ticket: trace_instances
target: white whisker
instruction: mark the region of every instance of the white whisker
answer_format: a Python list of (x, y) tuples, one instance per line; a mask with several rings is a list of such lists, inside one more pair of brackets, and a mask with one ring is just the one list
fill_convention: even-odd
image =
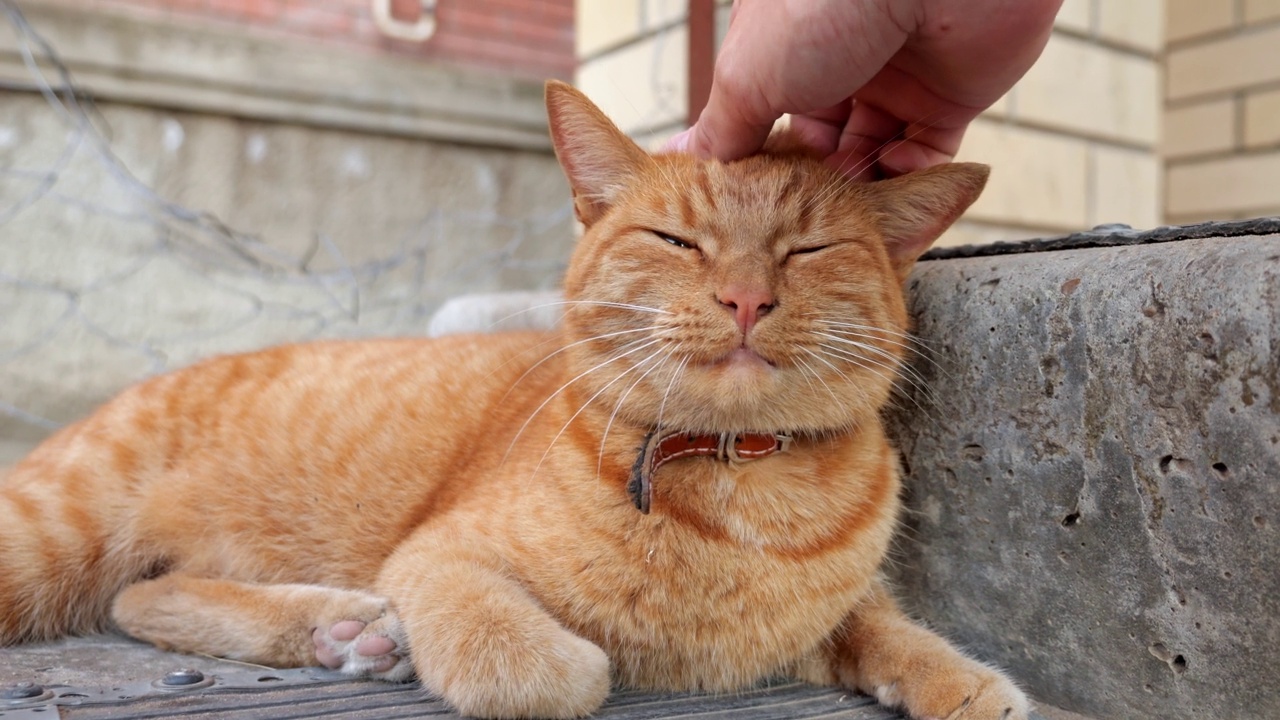
[(863, 336), (868, 336), (874, 339), (896, 340), (905, 347), (921, 346), (932, 350), (931, 345), (915, 335), (898, 331), (866, 325), (832, 320), (827, 318), (819, 317), (818, 319), (831, 330), (840, 329), (844, 331), (862, 331)]
[[(556, 355), (576, 346), (595, 341), (632, 333), (659, 330), (660, 326), (649, 326), (636, 328), (612, 332), (583, 339), (566, 345), (547, 355), (530, 367), (518, 378), (512, 384), (501, 400), (505, 400), (519, 383), (537, 368)], [(643, 338), (623, 345), (623, 349), (629, 345), (645, 340)], [(548, 341), (545, 341), (535, 347), (539, 347)]]
[(666, 404), (671, 391), (678, 378), (685, 368), (692, 356), (687, 354), (681, 361), (674, 371), (671, 379), (663, 395), (659, 408), (657, 419), (656, 428), (661, 428)]
[[(933, 349), (913, 335), (871, 326), (819, 318), (829, 332), (841, 336), (882, 342), (900, 348), (914, 356), (922, 359), (945, 377), (950, 377), (949, 373), (931, 356)], [(901, 370), (914, 376), (923, 383), (924, 379), (917, 369), (903, 360)]]
[(887, 361), (883, 362), (879, 361), (855, 351), (846, 349), (845, 352), (887, 370), (893, 375), (900, 376), (906, 381), (919, 388), (927, 387), (927, 382), (916, 369), (905, 363), (896, 356), (875, 346), (822, 332), (816, 332), (817, 335), (866, 351), (871, 352)]
[(634, 388), (651, 373), (666, 364), (681, 346), (677, 345), (668, 352), (659, 362), (639, 376), (636, 380), (629, 385), (620, 397), (606, 425), (601, 439), (597, 470), (597, 479), (601, 473), (607, 438), (613, 424), (622, 406)]
[[(806, 362), (797, 358), (801, 362), (811, 371), (816, 379), (823, 385), (844, 414), (849, 415), (848, 409), (830, 386), (815, 369)], [(842, 377), (848, 380), (848, 376), (820, 355), (809, 348), (805, 347), (801, 347), (801, 349), (816, 359), (824, 363)], [(865, 393), (863, 395), (865, 399)]]
[(610, 387), (627, 375), (638, 369), (650, 360), (663, 353), (663, 348), (659, 349), (620, 373), (613, 379), (601, 387), (574, 412), (552, 439), (531, 473), (530, 480), (536, 477), (537, 473), (558, 440), (577, 417), (593, 402)]
[(654, 338), (638, 346), (614, 356), (581, 373), (562, 385), (542, 402), (522, 425), (513, 438), (503, 458), (504, 463), (516, 443), (530, 423), (541, 411), (547, 404), (575, 382), (603, 367), (661, 341), (663, 338)]
[[(851, 363), (887, 381), (892, 385), (896, 385), (896, 380), (891, 368), (864, 356), (859, 356), (839, 348), (825, 344), (819, 346), (824, 349), (824, 354), (834, 358), (843, 360)], [(928, 396), (929, 392), (928, 388), (909, 378), (899, 378), (904, 380), (915, 389)], [(926, 409), (910, 394), (903, 393), (922, 413)], [(889, 374), (882, 373), (877, 368), (889, 370)]]
[(888, 360), (896, 366), (901, 363), (900, 358), (876, 346), (824, 332), (816, 332), (815, 334), (837, 342), (850, 345), (866, 351), (874, 353)]
[(559, 305), (589, 305), (627, 309), (658, 314), (673, 315), (674, 313), (663, 309), (633, 304), (609, 301), (581, 300), (567, 300), (536, 306), (535, 308)]
[(926, 126), (921, 124), (932, 120), (934, 116), (939, 114), (943, 110), (936, 110), (911, 124), (919, 126), (914, 132), (910, 132), (901, 138), (895, 137), (884, 141), (871, 152), (860, 162), (846, 172), (843, 164), (854, 156), (847, 157), (837, 168), (837, 179), (833, 181), (830, 188), (815, 200), (815, 205), (821, 205), (841, 191), (857, 182), (854, 178), (864, 170), (871, 167), (877, 162), (883, 159), (879, 152), (895, 142), (905, 142), (934, 127), (936, 123), (946, 119), (950, 114), (944, 115)]
[(673, 314), (668, 311), (657, 308), (631, 304), (602, 301), (576, 300), (563, 300), (534, 305), (509, 314), (490, 323), (489, 327), (493, 328), (510, 319), (520, 315), (545, 308), (570, 305), (599, 305), (659, 314)]

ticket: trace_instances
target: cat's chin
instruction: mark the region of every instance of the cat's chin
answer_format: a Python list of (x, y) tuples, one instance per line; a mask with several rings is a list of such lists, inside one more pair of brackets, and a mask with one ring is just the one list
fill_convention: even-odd
[(733, 350), (705, 366), (712, 378), (730, 382), (736, 387), (741, 387), (745, 383), (757, 383), (770, 377), (776, 372), (776, 366), (753, 350), (744, 346)]

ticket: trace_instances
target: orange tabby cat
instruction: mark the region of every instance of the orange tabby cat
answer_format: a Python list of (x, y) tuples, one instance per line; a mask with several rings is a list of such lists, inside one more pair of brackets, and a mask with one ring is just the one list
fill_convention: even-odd
[(904, 355), (907, 321), (901, 287), (916, 257), (978, 196), (988, 171), (981, 165), (954, 164), (875, 184), (849, 184), (817, 160), (782, 151), (729, 164), (642, 152), (575, 89), (551, 82), (546, 90), (553, 138), (586, 230), (566, 276), (567, 316), (561, 331), (297, 345), (214, 359), (140, 384), (47, 441), (12, 471), (0, 494), (0, 645), (93, 631), (113, 622), (126, 633), (164, 647), (278, 666), (324, 665), (387, 679), (419, 678), (464, 714), (488, 717), (576, 717), (598, 709), (614, 681), (643, 688), (731, 690), (780, 673), (864, 690), (918, 718), (1024, 719), (1028, 701), (1003, 675), (963, 655), (902, 615), (878, 574), (898, 514), (899, 470), (878, 418)]

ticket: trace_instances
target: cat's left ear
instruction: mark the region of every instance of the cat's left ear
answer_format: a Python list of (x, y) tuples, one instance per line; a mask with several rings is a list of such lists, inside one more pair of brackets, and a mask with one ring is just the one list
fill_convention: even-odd
[(545, 90), (551, 138), (560, 164), (570, 184), (574, 197), (575, 211), (579, 220), (588, 227), (602, 216), (631, 178), (652, 160), (643, 150), (617, 128), (583, 93), (563, 82), (552, 80), (547, 82)]
[(947, 228), (951, 226), (979, 196), (989, 176), (990, 166), (974, 163), (949, 163), (917, 171), (906, 175), (861, 186), (870, 196), (876, 208), (879, 226), (896, 273), (901, 281), (905, 280), (915, 262)]

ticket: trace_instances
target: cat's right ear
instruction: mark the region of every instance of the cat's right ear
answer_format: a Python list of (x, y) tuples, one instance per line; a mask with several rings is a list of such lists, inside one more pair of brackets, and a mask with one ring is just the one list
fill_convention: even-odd
[(652, 161), (644, 151), (614, 125), (583, 93), (563, 82), (551, 80), (546, 83), (545, 93), (551, 137), (558, 160), (567, 177), (573, 193), (577, 218), (588, 227), (604, 214), (620, 192), (642, 168)]

